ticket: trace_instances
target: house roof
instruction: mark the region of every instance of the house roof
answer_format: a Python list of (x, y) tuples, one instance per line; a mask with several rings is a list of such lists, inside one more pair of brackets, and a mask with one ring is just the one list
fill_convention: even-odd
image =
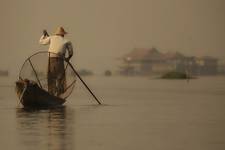
[(181, 58), (182, 59), (186, 57), (182, 54), (178, 52), (168, 52), (164, 54), (164, 59), (180, 59)]
[(208, 60), (217, 61), (218, 59), (214, 57), (210, 56), (202, 56), (204, 57), (199, 57), (196, 59), (203, 60)]
[(141, 48), (135, 48), (134, 50), (127, 54), (123, 56), (123, 59), (129, 61), (145, 61), (154, 60), (158, 60), (163, 58), (163, 54), (159, 52), (156, 48), (147, 49)]
[(130, 53), (126, 54), (123, 56), (122, 57), (123, 60), (129, 62), (129, 61), (133, 62), (137, 62), (154, 61), (159, 61), (176, 60), (195, 60), (212, 61), (218, 61), (218, 59), (210, 56), (197, 57), (193, 56), (186, 56), (181, 53), (177, 52), (170, 52), (162, 53), (155, 48), (154, 47), (152, 48), (147, 49), (145, 48), (137, 48), (133, 49)]

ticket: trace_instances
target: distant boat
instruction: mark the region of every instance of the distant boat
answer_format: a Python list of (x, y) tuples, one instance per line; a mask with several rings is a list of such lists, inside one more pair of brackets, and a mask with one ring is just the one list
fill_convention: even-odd
[(78, 73), (82, 76), (90, 76), (95, 74), (91, 71), (86, 69), (80, 69), (82, 70), (78, 70)]
[(106, 70), (104, 73), (105, 76), (112, 76), (112, 72), (110, 70)]
[(0, 70), (0, 76), (8, 76), (9, 74), (9, 72), (4, 70)]
[(76, 80), (76, 76), (75, 72), (73, 72), (72, 66), (69, 62), (64, 60), (64, 72), (63, 72), (56, 77), (57, 78), (63, 76), (64, 76), (65, 79), (62, 86), (60, 83), (55, 83), (60, 85), (55, 88), (61, 88), (59, 87), (63, 86), (63, 92), (58, 92), (57, 94), (57, 89), (55, 89), (56, 93), (52, 94), (52, 92), (50, 93), (48, 89), (48, 67), (50, 62), (49, 59), (50, 53), (46, 51), (42, 52), (35, 53), (35, 54), (26, 59), (20, 71), (19, 75), (19, 79), (16, 83), (16, 91), (18, 96), (21, 103), (24, 107), (38, 108), (47, 107), (55, 107), (63, 105), (68, 97), (72, 92), (75, 86)]
[(192, 79), (194, 78), (189, 75), (189, 74), (181, 72), (173, 71), (169, 72), (167, 72), (167, 73), (162, 75), (161, 78), (164, 79)]

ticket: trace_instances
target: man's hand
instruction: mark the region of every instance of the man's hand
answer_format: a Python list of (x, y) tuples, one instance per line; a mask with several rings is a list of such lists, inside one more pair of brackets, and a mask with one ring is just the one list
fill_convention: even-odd
[(65, 59), (66, 62), (69, 62), (70, 58), (71, 60), (72, 55), (71, 55), (66, 58)]
[(43, 30), (43, 35), (45, 36), (49, 36), (47, 30)]
[(68, 57), (64, 59), (66, 60), (64, 61), (69, 62), (70, 58)]

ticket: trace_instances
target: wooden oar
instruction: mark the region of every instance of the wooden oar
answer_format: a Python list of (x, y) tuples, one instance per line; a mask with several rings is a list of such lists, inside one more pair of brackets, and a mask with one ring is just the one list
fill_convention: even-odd
[[(91, 90), (84, 81), (75, 69), (72, 65), (70, 65), (72, 69), (77, 76), (84, 85), (86, 88), (91, 94), (98, 103), (100, 106), (101, 104), (101, 103)], [(69, 63), (69, 61), (65, 60), (66, 61)]]

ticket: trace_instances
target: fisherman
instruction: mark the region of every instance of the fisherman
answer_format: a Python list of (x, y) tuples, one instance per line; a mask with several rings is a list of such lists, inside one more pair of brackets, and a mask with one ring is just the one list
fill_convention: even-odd
[[(69, 61), (73, 55), (73, 48), (72, 43), (68, 40), (63, 37), (67, 34), (63, 27), (58, 27), (54, 35), (50, 36), (48, 34), (46, 30), (43, 30), (43, 34), (40, 39), (39, 43), (43, 45), (49, 45), (49, 50), (48, 48), (49, 56), (48, 75), (48, 92), (53, 95), (58, 96), (60, 96), (60, 94), (64, 93), (65, 88), (66, 84), (64, 64), (64, 60), (67, 61)], [(67, 54), (65, 53), (68, 52)]]

